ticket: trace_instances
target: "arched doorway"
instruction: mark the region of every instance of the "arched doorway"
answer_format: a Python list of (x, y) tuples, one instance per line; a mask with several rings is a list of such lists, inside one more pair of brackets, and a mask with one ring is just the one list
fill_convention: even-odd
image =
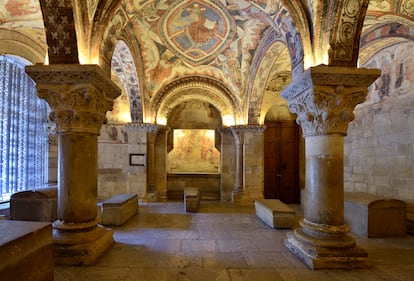
[(299, 127), (294, 120), (292, 120), (291, 115), (287, 110), (286, 115), (284, 111), (288, 109), (283, 106), (274, 106), (269, 111), (265, 119), (266, 129), (264, 133), (264, 197), (270, 199), (279, 199), (286, 203), (299, 203), (300, 199), (299, 176)]

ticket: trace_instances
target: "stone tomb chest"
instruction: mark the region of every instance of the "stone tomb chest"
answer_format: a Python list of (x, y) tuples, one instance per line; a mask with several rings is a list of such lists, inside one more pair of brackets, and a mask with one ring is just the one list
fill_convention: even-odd
[(36, 190), (24, 191), (13, 194), (10, 199), (10, 220), (34, 221), (54, 222), (57, 218), (57, 195), (58, 191), (56, 186), (51, 188), (40, 189)]
[(351, 232), (364, 237), (391, 237), (406, 236), (406, 203), (400, 200), (392, 199), (388, 199), (363, 193), (354, 192), (345, 192), (344, 201), (344, 214), (345, 222), (349, 225)]

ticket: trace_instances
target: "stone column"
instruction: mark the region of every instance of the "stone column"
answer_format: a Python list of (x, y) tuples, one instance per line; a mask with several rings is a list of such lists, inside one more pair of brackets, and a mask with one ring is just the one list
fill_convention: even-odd
[(146, 193), (144, 197), (144, 201), (150, 202), (151, 201), (155, 201), (157, 197), (156, 194), (156, 182), (155, 159), (155, 143), (159, 128), (157, 124), (146, 124), (145, 128), (147, 132), (147, 188)]
[(58, 220), (53, 223), (53, 239), (56, 264), (85, 265), (95, 262), (113, 242), (112, 236), (113, 232), (98, 225), (99, 221), (97, 217), (97, 203), (98, 145), (97, 138), (105, 118), (105, 113), (112, 108), (114, 100), (121, 92), (110, 79), (101, 70), (97, 65), (67, 65), (36, 65), (27, 67), (26, 72), (35, 81), (39, 97), (45, 99), (49, 104), (52, 110), (50, 117), (57, 124), (58, 146)]
[(235, 166), (235, 175), (233, 193), (234, 194), (240, 193), (244, 191), (243, 177), (244, 177), (243, 163), (244, 145), (244, 132), (245, 126), (232, 126), (234, 127), (230, 127), (234, 137), (236, 153), (235, 152), (236, 157)]
[(375, 69), (363, 69), (340, 67), (317, 66), (307, 70), (283, 91), (282, 95), (288, 102), (290, 111), (298, 115), (297, 122), (301, 125), (305, 139), (306, 169), (306, 183), (303, 191), (302, 204), (304, 216), (300, 223), (300, 227), (288, 234), (285, 243), (286, 247), (312, 269), (327, 268), (359, 268), (366, 267), (367, 253), (362, 249), (356, 246), (355, 240), (348, 235), (349, 228), (344, 222), (344, 214), (343, 163), (343, 139), (347, 132), (348, 123), (354, 119), (353, 111), (356, 105), (364, 101), (368, 91), (368, 86), (380, 75), (380, 71)]
[(157, 164), (154, 168), (155, 170), (155, 185), (156, 195), (157, 201), (167, 201), (167, 153), (168, 155), (167, 148), (167, 143), (168, 135), (170, 132), (171, 128), (166, 126), (159, 126), (157, 141), (155, 143), (154, 151)]
[(218, 129), (218, 130), (221, 135), (221, 153), (220, 170), (221, 174), (220, 191), (220, 197), (222, 201), (233, 201), (233, 194), (235, 174), (235, 148), (233, 133), (229, 127), (223, 127)]

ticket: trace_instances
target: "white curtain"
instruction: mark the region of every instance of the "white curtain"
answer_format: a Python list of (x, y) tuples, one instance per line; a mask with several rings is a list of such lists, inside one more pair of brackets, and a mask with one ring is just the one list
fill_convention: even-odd
[(0, 161), (1, 165), (0, 174), (1, 181), (0, 200), (7, 200), (14, 192), (25, 190), (31, 190), (41, 188), (45, 186), (47, 181), (47, 159), (48, 155), (47, 116), (47, 103), (37, 97), (36, 93), (35, 82), (24, 72), (24, 64), (18, 60), (7, 56), (0, 56), (0, 124), (1, 128), (0, 145)]

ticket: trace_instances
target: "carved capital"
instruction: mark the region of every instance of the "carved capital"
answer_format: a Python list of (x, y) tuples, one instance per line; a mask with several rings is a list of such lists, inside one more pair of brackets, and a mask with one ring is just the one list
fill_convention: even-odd
[(147, 132), (147, 139), (148, 143), (154, 144), (158, 133), (161, 130), (167, 130), (167, 132), (170, 128), (166, 126), (153, 123), (148, 123), (132, 122), (125, 125), (128, 130), (134, 130)]
[(45, 99), (51, 107), (52, 111), (49, 118), (57, 124), (57, 132), (86, 132), (98, 134), (105, 119), (105, 113), (113, 108), (113, 102), (116, 97), (120, 95), (121, 91), (101, 70), (97, 65), (36, 65), (26, 67), (26, 71), (31, 78), (36, 82), (36, 86), (39, 98)]
[(380, 70), (374, 69), (364, 69), (337, 67), (318, 66), (310, 68), (306, 71), (283, 91), (282, 95), (288, 102), (290, 112), (298, 114), (297, 122), (302, 128), (304, 136), (335, 134), (346, 135), (349, 122), (354, 119), (353, 110), (357, 104), (364, 102), (368, 91), (368, 87), (380, 74)]
[(160, 125), (152, 123), (151, 123), (131, 122), (126, 124), (126, 128), (129, 130), (145, 131), (146, 132), (152, 133), (156, 133), (160, 127)]
[(243, 144), (244, 142), (244, 135), (247, 133), (263, 133), (266, 128), (266, 126), (262, 125), (238, 125), (230, 127), (229, 127), (235, 139), (236, 144)]

